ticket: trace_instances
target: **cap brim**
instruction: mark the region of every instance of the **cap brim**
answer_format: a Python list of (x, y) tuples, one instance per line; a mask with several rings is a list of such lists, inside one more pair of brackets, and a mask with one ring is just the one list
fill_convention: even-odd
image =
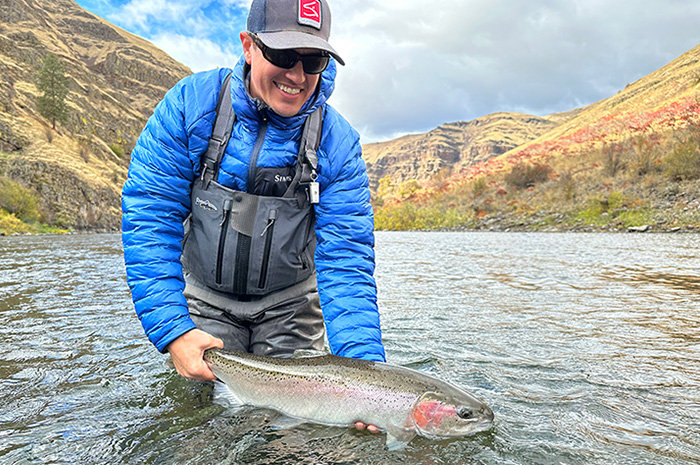
[(345, 65), (344, 61), (327, 41), (317, 36), (295, 31), (280, 31), (278, 32), (261, 32), (256, 34), (259, 39), (268, 47), (281, 50), (292, 49), (301, 49), (306, 48), (323, 50), (329, 52), (338, 63)]

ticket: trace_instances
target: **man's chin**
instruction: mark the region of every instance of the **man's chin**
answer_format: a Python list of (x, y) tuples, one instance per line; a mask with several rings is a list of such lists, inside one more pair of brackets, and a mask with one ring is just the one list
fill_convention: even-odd
[(294, 116), (298, 114), (301, 108), (301, 106), (278, 105), (270, 106), (270, 108), (278, 115), (284, 117), (290, 117)]

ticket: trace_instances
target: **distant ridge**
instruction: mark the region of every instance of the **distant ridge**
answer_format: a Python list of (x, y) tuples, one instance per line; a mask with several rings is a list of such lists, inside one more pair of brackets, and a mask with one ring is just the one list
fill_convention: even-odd
[(493, 157), (503, 154), (548, 132), (577, 115), (582, 110), (575, 110), (570, 112), (543, 117), (517, 113), (500, 112), (488, 115), (469, 121), (460, 121), (445, 124), (427, 133), (409, 135), (390, 141), (363, 145), (363, 156), (367, 164), (372, 189), (376, 189), (380, 179), (386, 176), (391, 177), (393, 182), (400, 183), (413, 179), (425, 183), (442, 170), (457, 172), (477, 163), (484, 162)]

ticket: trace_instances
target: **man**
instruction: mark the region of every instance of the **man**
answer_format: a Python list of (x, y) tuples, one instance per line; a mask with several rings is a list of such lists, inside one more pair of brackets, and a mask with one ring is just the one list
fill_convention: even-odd
[[(216, 379), (201, 357), (206, 349), (216, 346), (274, 356), (289, 356), (297, 349), (322, 349), (325, 334), (333, 354), (383, 361), (385, 357), (381, 339), (374, 278), (373, 222), (366, 171), (357, 132), (326, 102), (334, 89), (335, 63), (345, 64), (328, 42), (331, 16), (326, 0), (253, 0), (248, 20), (248, 31), (240, 34), (244, 53), (234, 70), (220, 69), (189, 75), (170, 90), (151, 116), (132, 153), (128, 179), (123, 190), (123, 242), (128, 281), (137, 313), (149, 338), (161, 352), (169, 352), (180, 375), (202, 380)], [(222, 137), (212, 137), (222, 123), (228, 113), (233, 128)], [(314, 127), (312, 114), (323, 118)]]

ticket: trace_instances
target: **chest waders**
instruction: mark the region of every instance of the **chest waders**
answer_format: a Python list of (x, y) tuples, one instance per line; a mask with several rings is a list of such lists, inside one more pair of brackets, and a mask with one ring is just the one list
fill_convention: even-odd
[(314, 255), (316, 241), (314, 226), (313, 203), (318, 203), (318, 185), (316, 181), (317, 151), (320, 141), (322, 122), (322, 107), (309, 115), (304, 124), (296, 166), (293, 172), (287, 167), (288, 175), (281, 176), (290, 183), (281, 195), (259, 195), (266, 193), (256, 190), (257, 158), (265, 137), (267, 122), (262, 123), (251, 157), (247, 193), (228, 188), (217, 182), (220, 163), (230, 137), (235, 118), (231, 101), (230, 74), (223, 83), (218, 102), (214, 126), (207, 150), (202, 159), (202, 174), (192, 185), (192, 212), (185, 224), (182, 261), (185, 270), (207, 286), (215, 290), (242, 296), (262, 296), (298, 283), (310, 277), (315, 272)]

